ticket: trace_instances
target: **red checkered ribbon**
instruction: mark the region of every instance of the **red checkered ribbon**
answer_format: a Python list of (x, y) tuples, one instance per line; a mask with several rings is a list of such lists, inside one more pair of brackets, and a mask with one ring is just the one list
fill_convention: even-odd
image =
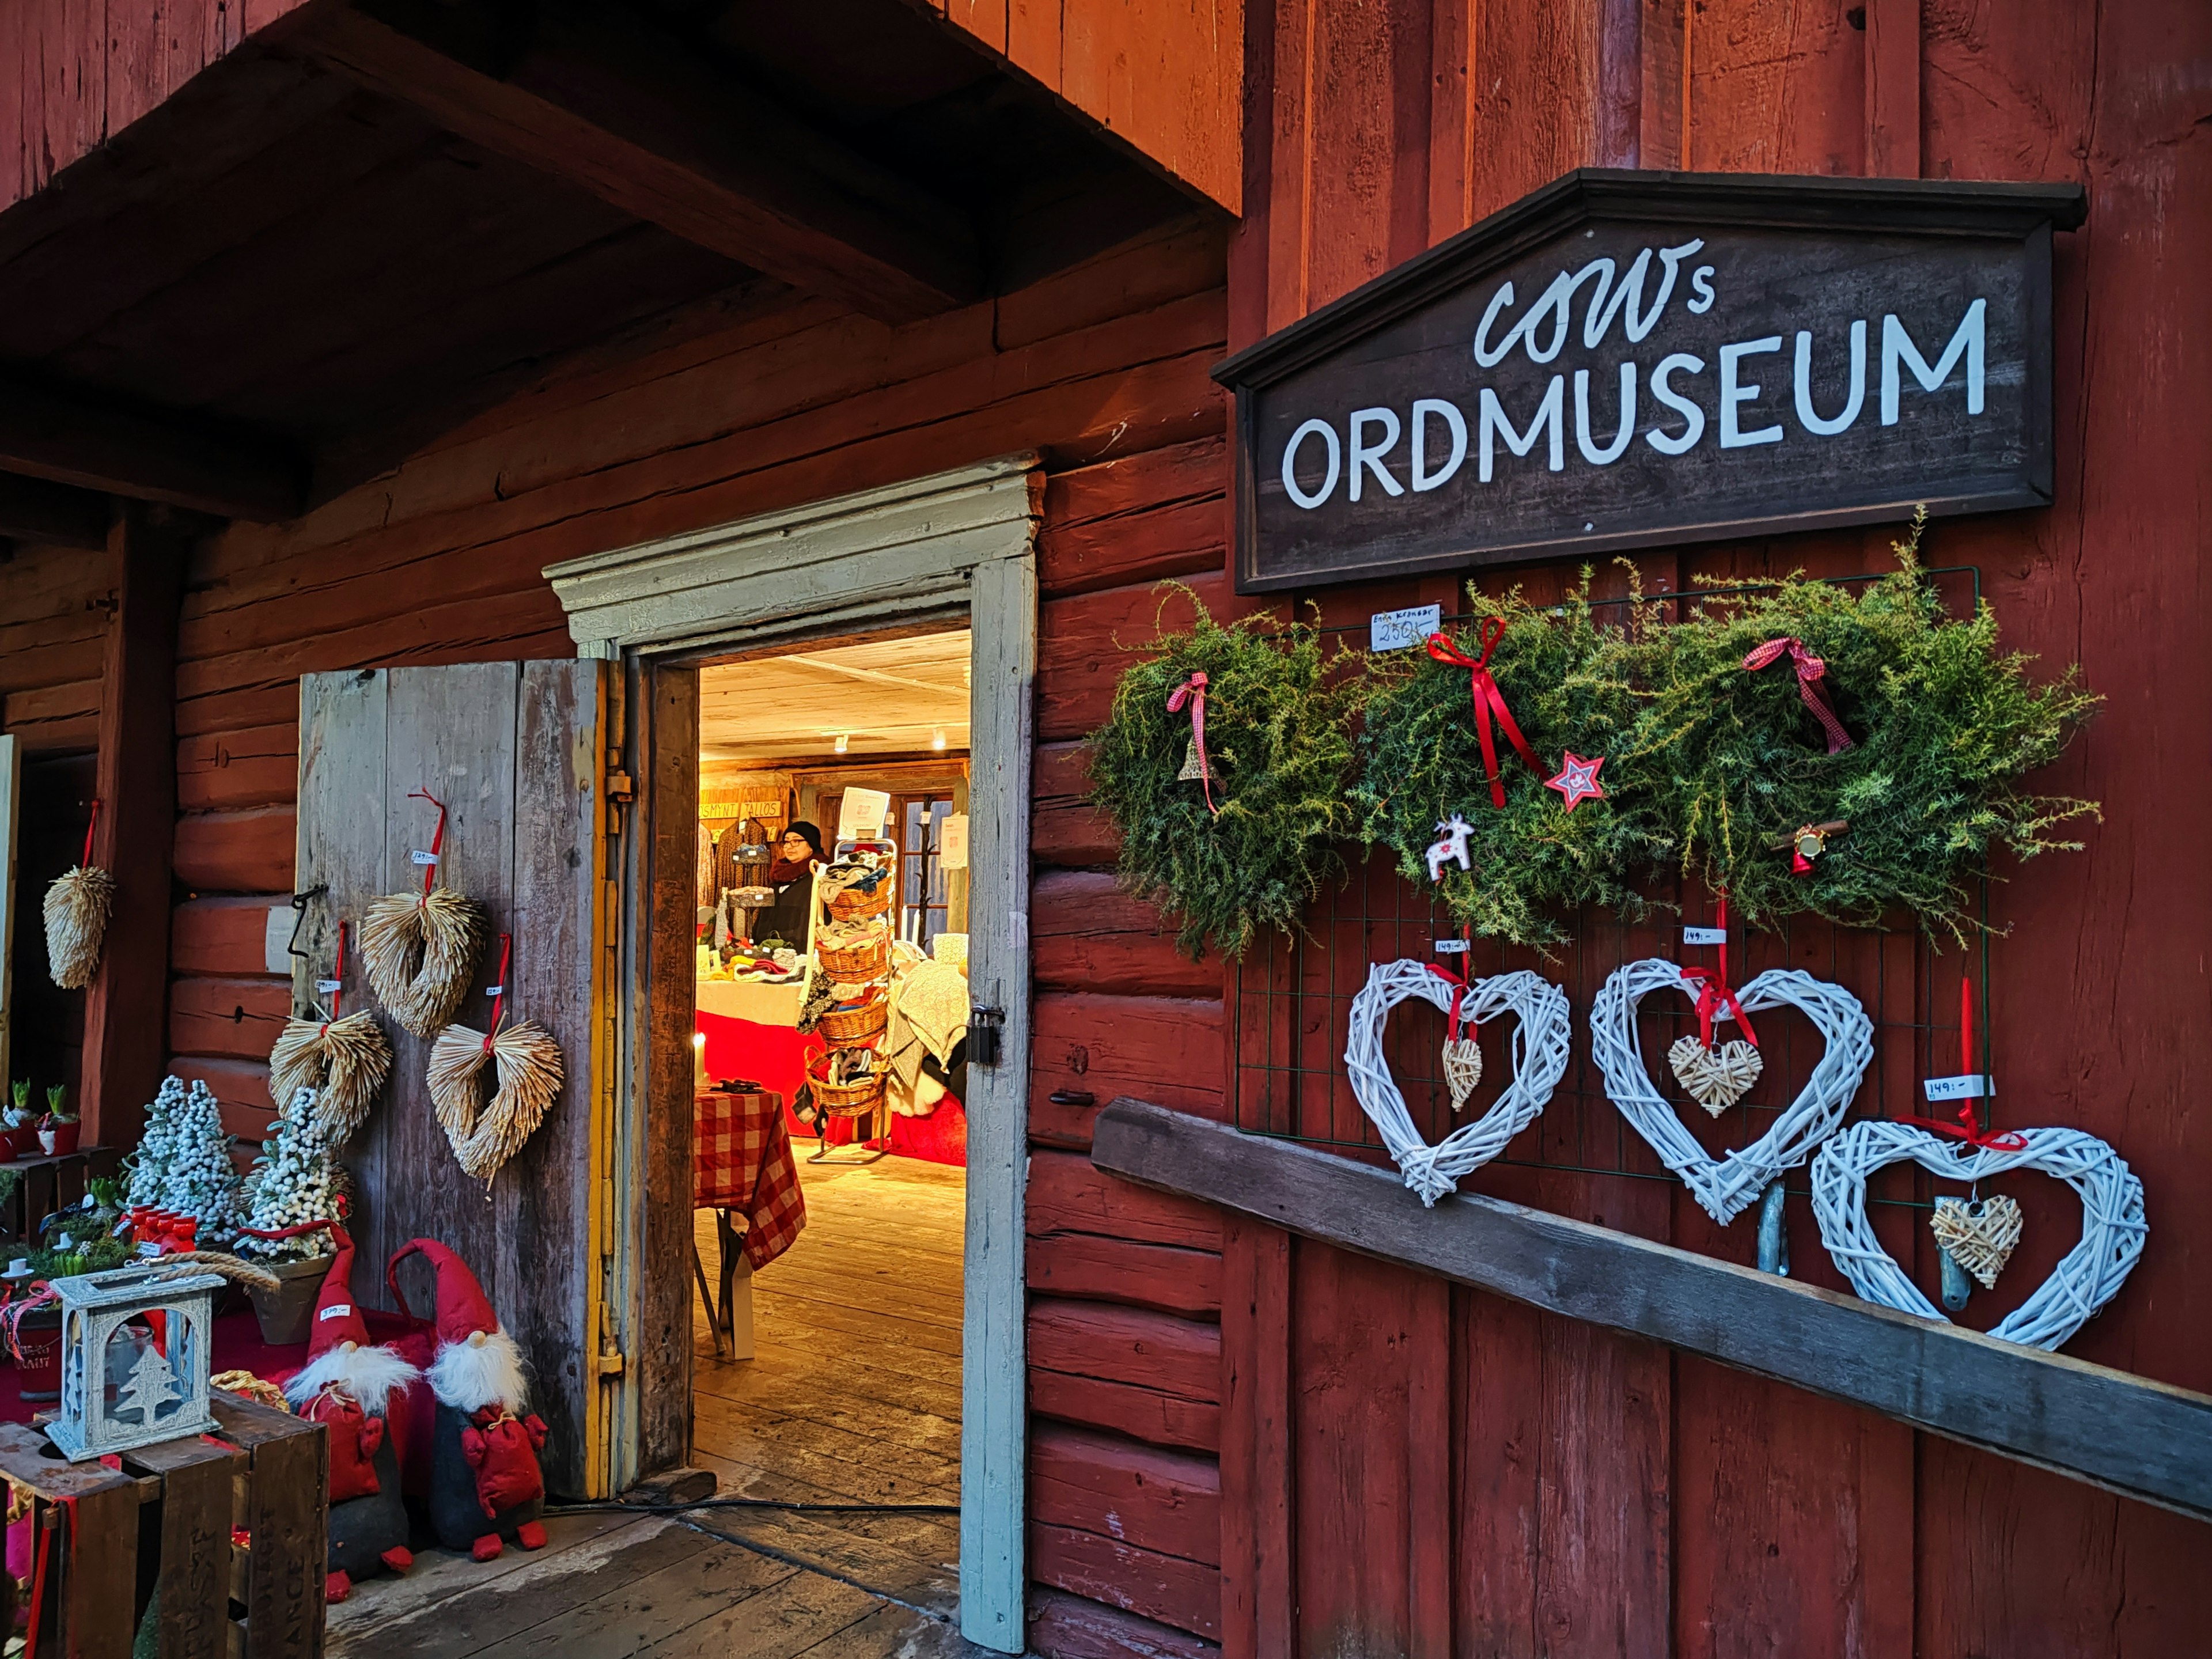
[(1190, 709), (1193, 737), (1205, 798), (1210, 814), (1218, 816), (1211, 797), (1210, 767), (1206, 754), (1205, 735), (1205, 714), (1208, 676), (1203, 672), (1194, 672), (1168, 696), (1167, 708), (1171, 714), (1180, 713), (1188, 703)]
[(1824, 659), (1808, 651), (1800, 638), (1783, 635), (1760, 645), (1743, 658), (1742, 667), (1750, 672), (1763, 670), (1787, 653), (1794, 663), (1801, 698), (1821, 724), (1826, 735), (1829, 755), (1855, 746), (1830, 701), (1823, 681), (1826, 667)]
[(1470, 694), (1476, 718), (1480, 748), (1494, 808), (1504, 809), (1505, 799), (1492, 729), (1493, 712), (1513, 748), (1540, 781), (1546, 774), (1510, 713), (1487, 664), (1507, 625), (1502, 617), (1484, 618), (1480, 629), (1481, 653), (1480, 658), (1467, 658), (1443, 633), (1431, 634), (1425, 643), (1428, 654), (1435, 660), (1470, 670)]

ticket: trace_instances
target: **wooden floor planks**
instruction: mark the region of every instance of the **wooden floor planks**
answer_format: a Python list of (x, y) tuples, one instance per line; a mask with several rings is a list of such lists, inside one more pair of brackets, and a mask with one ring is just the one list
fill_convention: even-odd
[[(489, 1565), (428, 1550), (406, 1577), (371, 1579), (329, 1613), (332, 1659), (972, 1659), (982, 1654), (957, 1635), (957, 1515), (895, 1510), (861, 1514), (709, 1509), (678, 1519), (600, 1511), (554, 1517), (547, 1549), (532, 1554), (512, 1549)], [(722, 1495), (827, 1504), (957, 1504), (961, 1394), (959, 1347), (964, 1172), (898, 1158), (857, 1168), (803, 1166), (810, 1223), (794, 1248), (756, 1277), (756, 1358), (718, 1361), (702, 1311), (695, 1321), (695, 1463), (717, 1472)], [(700, 1246), (711, 1271), (715, 1249), (710, 1217), (701, 1216)]]

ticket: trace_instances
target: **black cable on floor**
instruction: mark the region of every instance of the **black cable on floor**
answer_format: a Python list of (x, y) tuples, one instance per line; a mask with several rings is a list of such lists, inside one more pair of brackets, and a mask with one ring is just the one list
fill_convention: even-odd
[(659, 1504), (626, 1502), (617, 1499), (597, 1500), (548, 1506), (544, 1513), (550, 1516), (601, 1511), (645, 1513), (674, 1513), (708, 1509), (755, 1509), (805, 1513), (913, 1513), (958, 1515), (962, 1507), (956, 1504), (906, 1504), (829, 1503), (740, 1498), (714, 1498), (690, 1502)]

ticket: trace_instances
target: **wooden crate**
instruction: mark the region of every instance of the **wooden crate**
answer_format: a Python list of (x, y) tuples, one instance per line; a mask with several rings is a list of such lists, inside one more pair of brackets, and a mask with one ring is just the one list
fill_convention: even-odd
[(0, 1170), (13, 1170), (20, 1177), (13, 1189), (0, 1204), (0, 1237), (23, 1241), (44, 1218), (84, 1198), (89, 1179), (114, 1174), (119, 1156), (113, 1149), (94, 1146), (58, 1156), (36, 1155), (0, 1164)]
[(158, 1587), (161, 1602), (157, 1651), (162, 1659), (313, 1659), (323, 1653), (328, 1479), (327, 1437), (323, 1426), (219, 1392), (213, 1398), (217, 1431), (148, 1446), (122, 1455), (120, 1472), (95, 1462), (73, 1466), (58, 1457), (35, 1428), (0, 1424), (0, 1472), (15, 1496), (27, 1492), (50, 1558), (41, 1607), (39, 1650), (74, 1659), (128, 1659), (140, 1616)]

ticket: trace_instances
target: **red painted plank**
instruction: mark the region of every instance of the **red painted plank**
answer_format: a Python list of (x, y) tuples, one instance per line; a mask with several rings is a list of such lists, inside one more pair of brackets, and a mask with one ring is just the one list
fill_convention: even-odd
[(1175, 928), (1151, 902), (1132, 896), (1105, 872), (1047, 871), (1033, 882), (1030, 915), (1033, 971), (1039, 989), (1220, 999), (1225, 971), (1218, 956), (1194, 963), (1175, 948)]
[[(1108, 589), (1045, 602), (1041, 605), (1036, 726), (1042, 743), (1082, 738), (1103, 724), (1115, 686), (1129, 662), (1161, 632), (1189, 627), (1193, 614), (1190, 596), (1153, 584)], [(1225, 621), (1265, 607), (1260, 599), (1237, 595), (1221, 571), (1211, 570), (1191, 576), (1183, 586), (1218, 620)]]
[(1192, 1317), (1217, 1317), (1220, 1312), (1221, 1260), (1211, 1252), (1076, 1233), (1059, 1233), (1029, 1238), (1026, 1256), (1027, 1285), (1034, 1294), (1112, 1303)]
[(1040, 1149), (1032, 1153), (1027, 1188), (1026, 1229), (1031, 1238), (1064, 1232), (1085, 1233), (1213, 1252), (1220, 1249), (1221, 1224), (1218, 1211), (1193, 1200), (1151, 1191), (1097, 1171), (1085, 1157), (1068, 1152)]
[(1152, 1444), (1217, 1455), (1220, 1449), (1222, 1408), (1214, 1402), (1192, 1400), (1157, 1389), (1036, 1367), (1034, 1354), (1028, 1375), (1028, 1401), (1032, 1416), (1111, 1431)]
[(185, 977), (171, 985), (168, 1039), (173, 1052), (264, 1061), (291, 1011), (291, 988), (289, 981), (267, 978), (222, 978)]
[(1087, 771), (1087, 745), (1080, 742), (1041, 744), (1036, 752), (1033, 772), (1032, 855), (1039, 866), (1112, 866), (1115, 860), (1120, 840), (1106, 817), (1088, 804), (1091, 785)]
[(1293, 1651), (1296, 1595), (1292, 1542), (1295, 1520), (1291, 1481), (1292, 1378), (1290, 1359), (1290, 1236), (1283, 1231), (1239, 1217), (1229, 1223), (1224, 1237), (1223, 1324), (1224, 1431), (1221, 1456), (1223, 1500), (1222, 1577), (1224, 1651), (1228, 1659), (1255, 1659)]
[(241, 977), (265, 974), (265, 921), (272, 902), (266, 896), (196, 899), (179, 905), (173, 914), (171, 934), (171, 968), (176, 973)]
[(1217, 1461), (1164, 1449), (1096, 1432), (1046, 1425), (1032, 1431), (1028, 1451), (1030, 1513), (1040, 1522), (1107, 1534), (1136, 1547), (1217, 1567), (1220, 1558), (1220, 1474)]
[(1040, 586), (1049, 599), (1220, 568), (1226, 552), (1226, 498), (1231, 462), (1225, 440), (1210, 438), (1052, 475), (1048, 480), (1037, 550)]
[(186, 737), (177, 744), (178, 799), (180, 811), (200, 811), (290, 804), (296, 798), (298, 768), (296, 722)]
[(289, 892), (296, 848), (296, 816), (289, 807), (272, 807), (240, 811), (189, 814), (178, 819), (172, 863), (177, 880), (198, 892), (264, 893)]
[(1032, 1579), (1212, 1638), (1219, 1631), (1219, 1575), (1217, 1568), (1139, 1548), (1094, 1533), (1033, 1522), (1029, 1531), (1030, 1570)]
[(1206, 1639), (1085, 1598), (1047, 1589), (1034, 1591), (1030, 1598), (1028, 1644), (1030, 1650), (1048, 1659), (1210, 1659), (1221, 1650)]
[(1135, 1309), (1040, 1298), (1032, 1301), (1028, 1317), (1029, 1361), (1031, 1368), (1131, 1383), (1200, 1402), (1219, 1403), (1221, 1336), (1218, 1326)]
[[(1224, 1006), (1219, 1001), (1052, 992), (1037, 997), (1033, 1006), (1030, 1127), (1033, 1136), (1062, 1145), (1089, 1146), (1089, 1121), (1107, 1102), (1123, 1092), (1221, 1121), (1228, 1117), (1223, 1085), (1226, 1063)], [(1054, 1103), (1051, 1096), (1073, 1091), (1089, 1093), (1093, 1103)]]

